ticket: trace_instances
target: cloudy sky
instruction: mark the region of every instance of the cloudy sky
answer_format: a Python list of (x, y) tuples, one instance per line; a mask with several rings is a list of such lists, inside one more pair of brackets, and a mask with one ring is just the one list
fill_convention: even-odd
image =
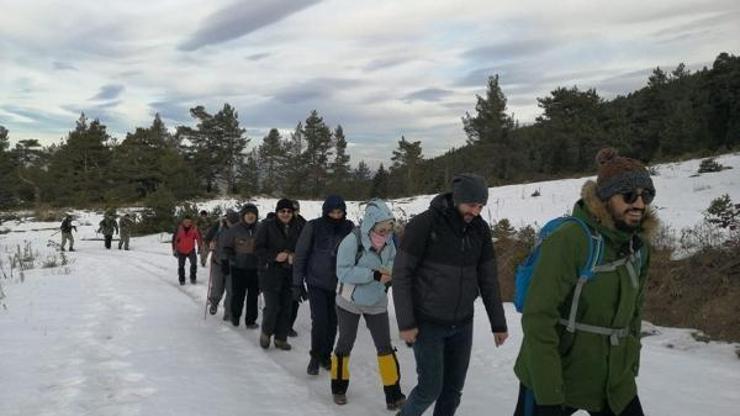
[(104, 121), (113, 135), (121, 138), (136, 126), (147, 126), (158, 111), (170, 127), (191, 122), (187, 109), (200, 103), (213, 112), (227, 102), (235, 106), (254, 144), (272, 127), (289, 130), (316, 108), (331, 127), (341, 123), (350, 141), (353, 163), (363, 158), (374, 164), (387, 159), (400, 136), (423, 141), (425, 156), (434, 156), (465, 141), (460, 117), (475, 107), (475, 94), (483, 93), (487, 76), (498, 73), (512, 113), (523, 123), (531, 122), (539, 113), (535, 100), (559, 86), (595, 87), (604, 98), (626, 93), (644, 85), (652, 67), (672, 68), (684, 61), (692, 70), (710, 64), (719, 52), (740, 53), (740, 4), (737, 0), (605, 1), (486, 1), (274, 0), (221, 1), (163, 0), (100, 2), (84, 1), (0, 0), (0, 124), (9, 128), (12, 139), (37, 138), (48, 144), (67, 134), (81, 111)]

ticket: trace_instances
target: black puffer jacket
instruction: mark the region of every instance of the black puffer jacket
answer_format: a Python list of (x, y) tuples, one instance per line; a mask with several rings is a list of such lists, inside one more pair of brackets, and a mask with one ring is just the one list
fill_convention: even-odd
[(465, 223), (452, 202), (451, 193), (446, 193), (434, 198), (428, 210), (413, 218), (407, 226), (393, 267), (393, 296), (399, 330), (418, 328), (418, 320), (452, 326), (467, 323), (473, 319), (475, 299), (481, 294), (490, 321), (492, 332), (503, 332), (507, 330), (497, 277), (495, 256), (488, 224), (478, 216), (470, 223)]
[(292, 266), (287, 261), (279, 263), (275, 260), (278, 253), (285, 251), (292, 254), (294, 253), (298, 237), (301, 231), (300, 225), (294, 218), (289, 224), (285, 225), (276, 218), (264, 220), (259, 226), (257, 233), (255, 251), (257, 255), (260, 289), (264, 291), (279, 291), (285, 285), (292, 286)]

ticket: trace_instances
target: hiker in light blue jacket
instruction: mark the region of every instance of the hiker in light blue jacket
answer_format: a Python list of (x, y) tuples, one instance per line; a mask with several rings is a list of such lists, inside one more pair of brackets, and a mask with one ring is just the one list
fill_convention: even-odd
[(332, 357), (331, 378), (331, 388), (335, 403), (339, 405), (347, 404), (346, 393), (349, 382), (349, 356), (356, 338), (360, 317), (364, 317), (377, 351), (379, 371), (386, 399), (386, 405), (389, 410), (399, 409), (406, 399), (401, 391), (399, 366), (390, 337), (387, 291), (392, 280), (391, 273), (396, 252), (393, 236), (394, 218), (389, 208), (382, 200), (374, 199), (367, 203), (362, 223), (343, 239), (339, 246), (337, 256), (337, 275), (339, 284), (336, 299), (339, 337)]

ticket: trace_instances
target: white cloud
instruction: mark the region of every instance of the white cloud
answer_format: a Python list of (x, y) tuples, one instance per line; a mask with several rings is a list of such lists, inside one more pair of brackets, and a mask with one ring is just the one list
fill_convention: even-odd
[(560, 86), (594, 87), (607, 98), (642, 86), (651, 67), (709, 64), (719, 52), (739, 53), (735, 39), (740, 38), (740, 6), (734, 1), (699, 0), (598, 2), (498, 1), (473, 0), (462, 2), (339, 0), (288, 2), (248, 1), (224, 5), (190, 0), (116, 2), (46, 1), (25, 2), (0, 0), (0, 41), (2, 72), (0, 79), (0, 123), (9, 128), (12, 139), (35, 138), (55, 140), (73, 127), (77, 109), (97, 114), (116, 136), (150, 123), (155, 111), (161, 112), (170, 126), (190, 121), (187, 109), (199, 103), (214, 111), (228, 101), (236, 107), (248, 131), (265, 132), (271, 127), (290, 130), (315, 107), (331, 125), (342, 124), (352, 145), (352, 159), (386, 160), (400, 136), (423, 141), (425, 155), (432, 156), (465, 141), (459, 117), (474, 109), (476, 93), (483, 93), (487, 76), (499, 72), (502, 87), (509, 99), (509, 109), (523, 122), (532, 121), (539, 112), (535, 99)]

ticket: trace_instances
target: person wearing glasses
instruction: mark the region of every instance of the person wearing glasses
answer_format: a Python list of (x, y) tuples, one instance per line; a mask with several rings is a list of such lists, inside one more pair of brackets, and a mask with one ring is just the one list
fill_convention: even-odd
[[(561, 225), (541, 243), (539, 257), (532, 275), (523, 310), (522, 325), (524, 336), (515, 366), (515, 372), (520, 382), (519, 397), (515, 416), (561, 416), (570, 415), (581, 409), (595, 416), (640, 416), (644, 414), (637, 394), (636, 379), (639, 371), (641, 320), (649, 262), (648, 235), (657, 227), (657, 219), (650, 207), (656, 192), (648, 170), (637, 160), (620, 156), (614, 149), (606, 148), (597, 153), (598, 173), (596, 181), (589, 180), (583, 185), (581, 198), (575, 205), (572, 215), (586, 224), (590, 235), (579, 224), (572, 222)], [(593, 269), (593, 277), (581, 285), (578, 274), (592, 251), (589, 239), (594, 239), (602, 249)]]
[(346, 236), (339, 245), (336, 261), (336, 270), (339, 283), (336, 298), (336, 308), (339, 335), (331, 362), (331, 389), (335, 404), (342, 405), (347, 403), (346, 395), (349, 383), (349, 358), (356, 338), (360, 318), (363, 317), (370, 332), (377, 351), (378, 368), (385, 395), (386, 405), (389, 410), (396, 410), (406, 401), (400, 387), (400, 372), (395, 350), (391, 342), (389, 321), (387, 292), (392, 280), (392, 271), (396, 248), (393, 240), (394, 218), (392, 212), (382, 200), (374, 199), (367, 203), (362, 223)]
[(268, 219), (262, 222), (257, 231), (255, 246), (255, 251), (258, 261), (259, 285), (264, 297), (265, 307), (263, 311), (262, 328), (259, 341), (261, 348), (268, 349), (273, 335), (275, 347), (282, 350), (291, 350), (292, 346), (286, 341), (290, 327), (290, 318), (292, 307), (292, 273), (294, 254), (297, 241), (301, 231), (300, 224), (295, 220), (293, 201), (289, 199), (282, 199), (277, 202), (274, 218)]

